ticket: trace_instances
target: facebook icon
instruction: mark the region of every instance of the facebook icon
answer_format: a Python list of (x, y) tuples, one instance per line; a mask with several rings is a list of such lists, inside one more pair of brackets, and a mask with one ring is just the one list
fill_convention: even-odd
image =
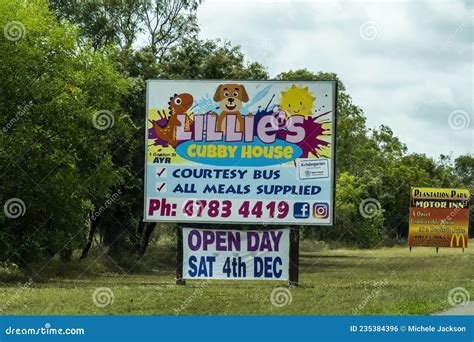
[(293, 214), (294, 218), (300, 219), (304, 219), (309, 218), (310, 214), (310, 207), (309, 203), (303, 202), (295, 202), (293, 208)]

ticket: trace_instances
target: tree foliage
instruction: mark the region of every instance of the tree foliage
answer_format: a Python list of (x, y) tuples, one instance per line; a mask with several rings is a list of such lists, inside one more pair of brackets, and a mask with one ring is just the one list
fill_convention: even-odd
[[(86, 45), (80, 44), (76, 27), (66, 22), (59, 23), (43, 1), (32, 1), (21, 4), (15, 1), (3, 1), (0, 5), (0, 23), (3, 28), (11, 22), (22, 23), (26, 29), (21, 39), (14, 41), (3, 38), (0, 42), (0, 85), (0, 124), (3, 128), (0, 137), (0, 192), (5, 200), (10, 199), (24, 202), (23, 216), (12, 218), (1, 215), (0, 220), (2, 246), (0, 250), (1, 259), (10, 258), (19, 262), (27, 262), (58, 254), (68, 259), (73, 250), (83, 246), (87, 230), (87, 220), (91, 212), (122, 184), (128, 172), (128, 168), (115, 165), (114, 156), (119, 146), (131, 136), (129, 120), (120, 110), (120, 100), (126, 94), (127, 81), (116, 71), (106, 53), (96, 52)], [(108, 129), (100, 129), (104, 119), (115, 121)]]
[(198, 31), (196, 10), (201, 1), (191, 0), (118, 0), (91, 1), (75, 0), (49, 0), (50, 6), (55, 12), (59, 19), (65, 19), (77, 25), (80, 29), (80, 36), (83, 40), (91, 42), (92, 46), (96, 49), (112, 45), (117, 45), (124, 50), (131, 50), (139, 39), (143, 38), (147, 40), (146, 44), (159, 62), (166, 52), (185, 38), (195, 37)]

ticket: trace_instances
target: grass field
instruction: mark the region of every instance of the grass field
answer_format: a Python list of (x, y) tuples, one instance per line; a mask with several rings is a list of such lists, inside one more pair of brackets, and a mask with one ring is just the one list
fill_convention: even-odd
[[(272, 304), (271, 294), (274, 289), (287, 286), (284, 282), (226, 281), (191, 281), (185, 286), (175, 286), (174, 281), (174, 267), (158, 266), (150, 272), (116, 273), (91, 272), (68, 270), (78, 265), (64, 266), (64, 276), (35, 279), (29, 284), (26, 280), (0, 283), (0, 314), (69, 314), (96, 315), (109, 314), (158, 315), (318, 315), (351, 315), (355, 314), (372, 315), (430, 314), (451, 307), (448, 302), (448, 293), (452, 288), (463, 287), (474, 299), (474, 249), (466, 249), (465, 254), (458, 249), (441, 249), (438, 255), (430, 248), (417, 248), (410, 253), (405, 246), (372, 250), (324, 249), (317, 252), (302, 251), (300, 261), (300, 276), (301, 286), (287, 288), (290, 292), (283, 293), (279, 299), (286, 299), (287, 305), (279, 307)], [(111, 288), (103, 297), (96, 297), (96, 302), (109, 304), (101, 308), (93, 303), (93, 292), (100, 287)]]

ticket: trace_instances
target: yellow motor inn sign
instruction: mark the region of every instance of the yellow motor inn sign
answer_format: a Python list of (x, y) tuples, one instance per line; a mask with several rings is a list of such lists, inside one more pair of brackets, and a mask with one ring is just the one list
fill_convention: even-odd
[(466, 189), (415, 188), (412, 188), (410, 202), (409, 233), (408, 243), (410, 247), (420, 246), (433, 247), (451, 247), (466, 248), (468, 244), (469, 211), (470, 199), (470, 192)]

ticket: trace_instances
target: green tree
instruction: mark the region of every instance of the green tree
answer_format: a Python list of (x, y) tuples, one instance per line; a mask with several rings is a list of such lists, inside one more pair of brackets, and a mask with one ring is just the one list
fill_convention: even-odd
[(469, 187), (472, 189), (474, 188), (474, 156), (469, 154), (465, 154), (467, 155), (462, 155), (456, 158), (454, 164), (454, 170), (455, 174), (459, 176), (464, 186)]
[(467, 155), (462, 155), (455, 159), (454, 164), (454, 173), (459, 177), (462, 184), (462, 187), (470, 189), (471, 196), (470, 213), (469, 220), (471, 229), (470, 230), (470, 237), (474, 236), (474, 206), (473, 202), (474, 196), (474, 156), (471, 154), (465, 154)]
[(256, 62), (248, 62), (245, 57), (239, 46), (233, 46), (229, 41), (187, 39), (180, 45), (171, 49), (168, 54), (164, 57), (159, 67), (159, 77), (171, 79), (232, 79), (255, 80), (265, 80), (269, 77), (265, 67)]
[(114, 163), (114, 154), (122, 143), (130, 138), (130, 119), (121, 113), (120, 100), (126, 92), (127, 82), (115, 71), (109, 57), (100, 51), (94, 52), (91, 48), (80, 43), (77, 28), (66, 22), (58, 23), (54, 15), (49, 11), (46, 2), (38, 0), (26, 2), (10, 0), (0, 2), (0, 26), (9, 31), (0, 39), (0, 113), (0, 126), (2, 130), (0, 137), (0, 190), (4, 203), (13, 198), (24, 203), (23, 217), (13, 218), (6, 215), (0, 216), (0, 260), (9, 259), (24, 263), (59, 254), (66, 259), (70, 258), (73, 250), (83, 245), (87, 236), (89, 217), (123, 183), (128, 171), (126, 167), (117, 167)]
[(97, 49), (107, 46), (118, 46), (124, 51), (132, 49), (140, 37), (147, 39), (147, 44), (156, 59), (160, 62), (162, 57), (173, 46), (180, 43), (182, 39), (196, 36), (198, 29), (196, 14), (196, 9), (202, 1), (198, 0), (114, 0), (93, 1), (72, 0), (49, 0), (50, 6), (60, 20), (65, 19), (77, 25), (80, 29), (80, 37), (85, 41), (90, 41), (93, 47)]
[(343, 243), (347, 245), (353, 245), (365, 248), (370, 248), (380, 245), (385, 237), (384, 232), (384, 211), (379, 205), (377, 201), (371, 198), (371, 187), (374, 186), (367, 177), (357, 177), (346, 172), (342, 172), (338, 178), (336, 189), (336, 207), (337, 219), (334, 227), (326, 228), (323, 230), (325, 239)]

